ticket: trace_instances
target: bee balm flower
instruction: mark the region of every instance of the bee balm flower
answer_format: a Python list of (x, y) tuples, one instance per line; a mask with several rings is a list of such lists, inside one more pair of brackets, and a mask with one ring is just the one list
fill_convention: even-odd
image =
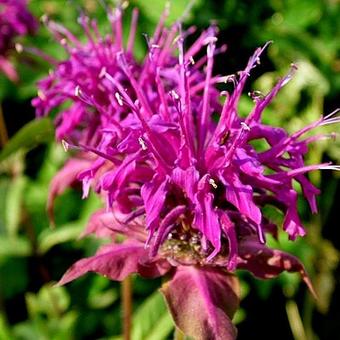
[[(118, 73), (103, 71), (102, 78), (108, 90), (102, 93), (109, 109), (104, 112), (90, 91), (86, 95), (88, 108), (97, 113), (100, 124), (84, 128), (95, 132), (96, 139), (88, 143), (81, 142), (76, 145), (83, 153), (94, 155), (95, 161), (83, 162), (78, 178), (83, 181), (85, 198), (91, 185), (106, 201), (106, 210), (96, 211), (83, 235), (93, 233), (100, 237), (111, 237), (112, 242), (103, 246), (93, 257), (80, 260), (69, 269), (60, 282), (64, 284), (90, 271), (96, 272), (115, 280), (121, 280), (131, 273), (138, 273), (145, 277), (156, 277), (168, 273), (169, 280), (163, 285), (162, 290), (177, 326), (185, 333), (198, 339), (234, 339), (237, 331), (230, 321), (238, 306), (238, 282), (233, 272), (238, 268), (247, 269), (259, 278), (272, 278), (283, 271), (298, 272), (312, 291), (310, 282), (302, 264), (294, 256), (266, 246), (266, 233), (276, 234), (278, 226), (263, 215), (263, 206), (270, 204), (282, 211), (284, 217), (282, 226), (291, 240), (306, 233), (297, 213), (297, 193), (293, 186), (293, 179), (299, 182), (313, 212), (317, 211), (315, 198), (319, 191), (309, 181), (305, 174), (316, 169), (339, 169), (331, 164), (304, 165), (304, 157), (309, 144), (319, 137), (304, 137), (307, 132), (319, 126), (340, 122), (335, 112), (290, 135), (282, 128), (265, 125), (262, 121), (262, 113), (279, 91), (293, 76), (295, 65), (265, 97), (253, 94), (254, 106), (246, 119), (238, 115), (238, 103), (251, 70), (256, 66), (265, 47), (257, 49), (243, 70), (236, 76), (221, 77), (213, 75), (214, 57), (218, 50), (216, 46), (216, 30), (213, 26), (203, 33), (191, 47), (184, 51), (183, 42), (186, 36), (175, 25), (170, 31), (160, 25), (144, 63), (138, 66), (123, 50), (115, 55), (115, 69)], [(75, 162), (68, 164), (53, 182), (54, 193), (61, 189), (66, 175), (72, 173), (75, 179)], [(213, 85), (221, 79), (235, 83), (234, 91), (220, 93)], [(264, 151), (257, 151), (252, 145), (253, 140), (266, 140), (269, 147)], [(206, 47), (206, 55), (193, 63), (202, 47)], [(116, 242), (116, 233), (126, 236), (122, 243)], [(75, 147), (72, 134), (64, 144)], [(174, 57), (173, 45), (177, 46), (178, 60)], [(220, 95), (226, 97), (222, 106), (219, 101)], [(125, 114), (117, 116), (120, 109)]]

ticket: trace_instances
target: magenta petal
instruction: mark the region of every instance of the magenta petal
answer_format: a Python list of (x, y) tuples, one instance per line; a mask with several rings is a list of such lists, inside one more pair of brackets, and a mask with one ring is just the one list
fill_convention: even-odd
[(239, 292), (238, 281), (236, 277), (222, 270), (210, 269), (205, 269), (192, 266), (179, 266), (172, 279), (162, 286), (161, 291), (165, 297), (173, 318), (177, 327), (187, 335), (192, 337), (197, 340), (229, 340), (236, 339), (236, 329), (232, 323), (231, 320), (239, 305)]
[(108, 212), (103, 209), (100, 210), (93, 213), (89, 220), (85, 230), (82, 232), (81, 237), (82, 237), (86, 236), (90, 234), (94, 234), (98, 237), (108, 237), (112, 235), (113, 234), (112, 225), (114, 225), (116, 221), (111, 211), (109, 212)]
[(292, 255), (276, 249), (271, 249), (262, 244), (257, 239), (247, 239), (240, 242), (239, 249), (240, 262), (239, 260), (238, 268), (242, 269), (246, 269), (253, 273), (256, 277), (264, 279), (269, 279), (277, 276), (284, 271), (292, 272), (296, 272), (300, 274), (302, 279), (307, 285), (313, 295), (316, 296), (311, 282), (305, 269), (299, 259)]
[(208, 245), (206, 241), (207, 239), (211, 243), (214, 248), (213, 252), (207, 257), (208, 261), (212, 259), (220, 251), (221, 247), (221, 229), (216, 207), (213, 206), (214, 195), (210, 191), (211, 184), (209, 184), (209, 180), (211, 179), (209, 175), (204, 175), (201, 179), (198, 184), (196, 193), (194, 197), (195, 201), (194, 217), (193, 224), (198, 230), (202, 232), (203, 236), (202, 241), (202, 245), (204, 250), (208, 250)]
[(257, 160), (256, 155), (253, 156), (255, 157), (251, 157), (243, 148), (240, 148), (236, 150), (235, 155), (236, 153), (236, 158), (235, 162), (240, 168), (242, 172), (250, 176), (261, 178), (263, 177), (264, 168), (261, 163)]
[(286, 214), (283, 223), (283, 228), (288, 234), (290, 240), (295, 240), (299, 236), (305, 236), (306, 232), (300, 220), (297, 210), (297, 200), (298, 196), (296, 192), (292, 189), (288, 191), (290, 192), (281, 193), (280, 199), (288, 205)]
[(174, 183), (178, 186), (185, 192), (187, 197), (193, 202), (194, 200), (194, 195), (196, 191), (197, 183), (199, 179), (199, 173), (194, 167), (190, 167), (185, 170), (184, 170), (179, 167), (175, 167), (173, 170), (171, 178), (173, 183)]
[(143, 225), (136, 222), (126, 221), (128, 215), (120, 213), (114, 209), (107, 211), (101, 208), (100, 210), (92, 214), (84, 231), (80, 237), (84, 237), (90, 234), (93, 234), (100, 238), (103, 237), (111, 237), (117, 234), (124, 235), (131, 239), (133, 239), (144, 243), (146, 239), (146, 234)]
[(222, 211), (219, 211), (219, 215), (220, 219), (221, 227), (223, 231), (227, 237), (228, 241), (228, 251), (229, 249), (228, 261), (227, 270), (230, 271), (234, 271), (236, 268), (237, 264), (238, 242), (236, 233), (235, 226), (229, 218), (227, 214)]
[(75, 182), (77, 181), (77, 175), (86, 168), (90, 165), (89, 160), (75, 158), (68, 161), (64, 166), (54, 177), (51, 182), (49, 189), (47, 204), (47, 210), (51, 223), (54, 223), (54, 215), (53, 211), (54, 203), (55, 198), (60, 195)]
[(253, 191), (251, 186), (243, 184), (235, 173), (231, 173), (226, 176), (222, 177), (222, 179), (226, 187), (226, 199), (235, 206), (238, 210), (257, 224), (260, 224), (262, 218), (260, 209), (256, 205), (253, 200)]
[(146, 213), (146, 223), (147, 227), (150, 231), (150, 238), (157, 227), (158, 227), (160, 218), (160, 214), (166, 197), (168, 178), (163, 179), (159, 176), (155, 176), (151, 181), (144, 184), (141, 189), (141, 195), (144, 201)]
[(179, 216), (185, 212), (187, 208), (183, 205), (180, 205), (170, 211), (164, 218), (160, 224), (160, 226), (158, 230), (157, 229), (157, 234), (151, 248), (151, 256), (155, 256), (160, 246), (168, 235), (171, 230), (175, 227), (174, 225)]
[[(128, 157), (117, 167), (114, 170), (110, 171), (103, 175), (101, 184), (103, 189), (110, 192), (111, 195), (115, 200), (123, 188), (129, 183), (130, 177), (136, 169), (136, 160), (139, 156), (139, 152)], [(109, 202), (110, 208), (113, 202)]]
[(307, 199), (311, 209), (312, 213), (317, 213), (318, 211), (316, 199), (316, 195), (320, 195), (320, 190), (313, 185), (305, 176), (301, 175), (296, 177), (298, 181), (301, 185), (302, 190), (305, 197)]
[(95, 272), (109, 278), (109, 279), (121, 281), (130, 274), (135, 273), (139, 273), (145, 277), (157, 277), (165, 274), (169, 269), (169, 265), (163, 260), (158, 263), (155, 261), (151, 262), (148, 258), (148, 253), (145, 249), (143, 243), (132, 241), (128, 241), (121, 244), (112, 244), (104, 245), (94, 256), (80, 260), (73, 264), (63, 276), (59, 283), (61, 285), (65, 284), (89, 272)]

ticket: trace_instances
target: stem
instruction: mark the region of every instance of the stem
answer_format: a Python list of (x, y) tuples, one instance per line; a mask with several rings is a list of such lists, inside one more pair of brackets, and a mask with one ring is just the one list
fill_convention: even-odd
[(292, 300), (288, 300), (286, 304), (286, 311), (288, 318), (291, 330), (293, 334), (294, 339), (297, 340), (305, 340), (309, 339), (306, 335), (302, 321), (296, 302)]
[[(308, 237), (308, 241), (311, 246), (315, 249), (315, 254), (313, 262), (313, 271), (309, 275), (312, 282), (317, 280), (317, 271), (316, 258), (323, 257), (323, 252), (322, 245), (323, 241), (321, 229), (322, 227), (322, 221), (320, 215), (314, 215), (311, 221), (310, 235), (309, 233)], [(313, 318), (313, 315), (316, 303), (308, 291), (306, 291), (303, 306), (303, 323), (305, 332), (307, 339), (315, 339), (316, 337), (314, 334), (312, 322)], [(323, 151), (319, 148), (315, 148), (312, 154), (312, 163), (321, 163)], [(314, 184), (320, 187), (321, 183), (321, 176), (320, 171), (311, 173)], [(323, 102), (322, 98), (318, 98), (317, 104)], [(322, 112), (322, 103), (321, 105), (320, 112)]]
[(0, 103), (0, 143), (1, 147), (4, 147), (8, 140), (8, 135), (7, 130), (3, 113), (2, 106)]
[(303, 314), (303, 320), (305, 332), (308, 339), (315, 339), (313, 330), (312, 325), (312, 321), (315, 303), (313, 299), (309, 293), (307, 291), (305, 298), (303, 308), (304, 313)]
[(121, 289), (122, 297), (122, 302), (123, 324), (123, 339), (126, 340), (130, 340), (131, 338), (131, 325), (132, 303), (132, 286), (131, 277), (129, 276), (123, 280), (122, 283)]

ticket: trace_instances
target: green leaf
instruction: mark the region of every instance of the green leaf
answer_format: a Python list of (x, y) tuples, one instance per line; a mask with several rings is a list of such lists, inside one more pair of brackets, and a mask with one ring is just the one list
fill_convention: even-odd
[[(43, 286), (37, 294), (31, 293), (25, 294), (27, 307), (29, 315), (29, 322), (22, 323), (16, 326), (14, 330), (15, 334), (21, 339), (40, 339), (63, 340), (74, 339), (74, 329), (78, 314), (74, 311), (68, 311), (70, 304), (70, 297), (64, 287), (56, 287), (49, 284)], [(37, 334), (34, 336), (30, 334), (33, 331)], [(33, 329), (29, 329), (31, 325)]]
[(151, 329), (149, 334), (145, 337), (145, 339), (152, 340), (161, 340), (166, 339), (166, 338), (171, 331), (172, 331), (174, 327), (173, 322), (168, 311), (166, 313), (160, 316), (159, 317), (153, 328)]
[(236, 325), (240, 323), (246, 319), (246, 313), (245, 309), (239, 308), (236, 312), (233, 318), (233, 323)]
[(166, 338), (173, 329), (174, 327), (171, 317), (166, 307), (164, 300), (160, 293), (157, 291), (149, 296), (137, 310), (134, 314), (133, 319), (133, 323), (132, 332), (131, 336), (132, 340), (162, 340)]
[(87, 300), (90, 307), (94, 309), (101, 309), (106, 308), (114, 303), (118, 299), (119, 295), (117, 291), (111, 285), (112, 282), (101, 276), (95, 276), (92, 284), (89, 291)]
[[(175, 0), (167, 1), (169, 0), (151, 1), (137, 0), (133, 0), (131, 3), (141, 9), (153, 23), (158, 23), (162, 12), (164, 12), (165, 9), (168, 2), (170, 6), (169, 15), (166, 21), (168, 23), (172, 23), (179, 19), (185, 14), (191, 14), (189, 13), (185, 13), (188, 8), (190, 8), (190, 0)], [(196, 7), (200, 1), (196, 1), (194, 4)]]
[(2, 258), (1, 257), (20, 256), (29, 256), (31, 252), (31, 247), (28, 240), (26, 238), (22, 237), (11, 238), (7, 236), (0, 235), (0, 260)]
[(59, 317), (68, 309), (70, 302), (70, 298), (66, 291), (65, 287), (55, 286), (50, 285), (52, 284), (47, 284), (41, 288), (38, 294), (28, 293), (26, 295), (26, 300), (29, 312), (32, 318), (41, 313), (47, 315), (48, 318)]
[(27, 340), (35, 339), (39, 339), (40, 334), (39, 333), (36, 327), (36, 325), (29, 321), (27, 321), (17, 324), (13, 327), (14, 339)]
[(8, 189), (6, 200), (5, 217), (5, 223), (7, 231), (9, 237), (16, 237), (19, 225), (22, 215), (21, 216), (23, 196), (25, 191), (27, 180), (23, 175), (18, 177), (14, 178), (11, 184)]
[(27, 151), (33, 148), (37, 145), (43, 143), (53, 140), (54, 136), (54, 130), (52, 121), (48, 118), (44, 118), (32, 121), (27, 124), (14, 135), (9, 141), (4, 148), (0, 153), (0, 162), (4, 160), (13, 154), (17, 151), (21, 149), (25, 149)]
[(3, 340), (12, 339), (11, 333), (8, 325), (3, 314), (1, 312), (0, 317), (0, 340)]
[(40, 253), (43, 254), (45, 253), (54, 246), (58, 244), (66, 242), (75, 240), (80, 234), (84, 227), (79, 221), (71, 222), (64, 225), (55, 229), (48, 228), (44, 230), (39, 236), (38, 243), (38, 248)]
[(91, 194), (87, 200), (83, 204), (80, 212), (79, 213), (79, 218), (75, 221), (64, 224), (55, 228), (46, 228), (39, 234), (38, 239), (38, 248), (40, 253), (44, 254), (54, 246), (61, 243), (72, 241), (76, 240), (84, 229), (86, 225), (91, 214), (95, 211), (101, 206), (101, 202), (99, 198), (95, 195)]
[(9, 189), (10, 185), (10, 180), (7, 178), (0, 178), (0, 234), (6, 234), (6, 205), (7, 193)]
[(4, 300), (8, 299), (8, 300), (23, 293), (27, 288), (29, 276), (28, 275), (27, 264), (27, 260), (22, 258), (14, 257), (1, 258), (0, 256), (0, 279), (0, 287), (1, 295)]

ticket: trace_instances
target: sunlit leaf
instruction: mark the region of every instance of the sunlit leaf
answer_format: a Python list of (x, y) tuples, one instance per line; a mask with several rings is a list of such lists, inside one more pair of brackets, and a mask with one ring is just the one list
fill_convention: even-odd
[[(74, 338), (73, 331), (77, 317), (77, 314), (73, 311), (67, 311), (70, 303), (70, 298), (65, 288), (52, 286), (50, 284), (42, 287), (37, 294), (31, 293), (26, 293), (26, 303), (31, 323), (38, 334), (37, 338), (59, 340), (66, 340)], [(30, 328), (22, 324), (16, 332), (28, 331)]]
[(42, 287), (37, 296), (40, 310), (45, 313), (51, 317), (54, 316), (58, 317), (67, 310), (70, 304), (70, 298), (65, 288), (66, 287), (54, 286), (49, 284)]
[(27, 151), (42, 143), (46, 143), (54, 139), (54, 130), (52, 121), (48, 118), (42, 118), (44, 119), (35, 120), (27, 124), (14, 135), (9, 141), (0, 153), (0, 161), (2, 161), (20, 149), (23, 149)]
[(133, 316), (132, 340), (161, 340), (165, 339), (174, 328), (173, 322), (169, 313), (167, 309), (163, 298), (160, 293), (157, 291), (148, 297), (136, 311)]
[(6, 200), (6, 208), (5, 212), (6, 220), (6, 228), (9, 236), (12, 237), (16, 235), (18, 230), (19, 224), (22, 217), (22, 207), (23, 197), (25, 190), (26, 184), (27, 182), (25, 176), (20, 176), (13, 179), (8, 189)]
[(20, 256), (29, 256), (31, 252), (31, 246), (27, 238), (26, 238), (22, 236), (14, 238), (6, 236), (0, 235), (0, 259), (1, 257)]
[(0, 338), (1, 340), (10, 339), (12, 338), (11, 332), (9, 326), (6, 321), (4, 316), (1, 312), (0, 317)]
[(88, 303), (91, 308), (98, 309), (106, 308), (112, 304), (118, 299), (119, 295), (117, 291), (112, 286), (111, 282), (105, 278), (100, 276), (95, 276), (89, 292), (88, 295)]
[(58, 244), (75, 240), (79, 236), (84, 226), (77, 221), (75, 222), (71, 222), (60, 227), (54, 228), (47, 228), (39, 235), (38, 246), (39, 252), (42, 254), (46, 253), (50, 249), (54, 246)]
[[(167, 22), (172, 23), (182, 17), (189, 5), (191, 1), (189, 0), (174, 0), (168, 1), (164, 0), (156, 1), (152, 1), (134, 0), (130, 2), (142, 10), (153, 23), (159, 23), (160, 14), (165, 10), (167, 4), (171, 5), (170, 6), (169, 17), (168, 15)], [(195, 6), (198, 6), (198, 3), (200, 3), (200, 0), (195, 2)], [(186, 14), (190, 14), (190, 12)]]

